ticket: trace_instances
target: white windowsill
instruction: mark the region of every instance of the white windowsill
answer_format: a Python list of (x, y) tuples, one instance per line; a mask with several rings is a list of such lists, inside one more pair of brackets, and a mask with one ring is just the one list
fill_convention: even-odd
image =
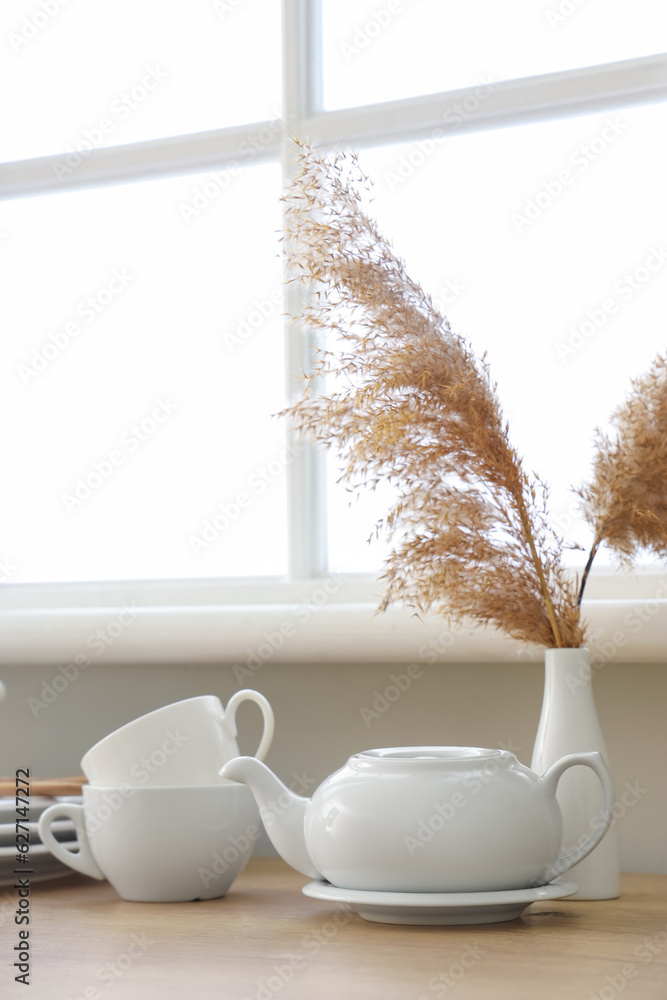
[[(73, 585), (7, 585), (2, 589), (0, 665), (55, 666), (71, 663), (87, 666), (96, 663), (211, 663), (249, 665), (246, 680), (265, 663), (309, 663), (541, 662), (544, 650), (515, 642), (489, 629), (475, 627), (451, 630), (444, 620), (430, 616), (419, 621), (408, 608), (396, 607), (374, 616), (381, 587), (370, 579), (328, 577), (320, 580), (217, 583), (209, 581)], [(590, 626), (588, 644), (594, 661), (659, 662), (666, 660), (667, 616), (667, 573), (646, 572), (627, 577), (603, 574), (591, 580), (583, 611)]]

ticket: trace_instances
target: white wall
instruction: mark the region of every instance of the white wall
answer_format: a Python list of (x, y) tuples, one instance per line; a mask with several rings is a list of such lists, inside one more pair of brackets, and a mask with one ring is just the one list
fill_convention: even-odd
[[(394, 665), (265, 665), (255, 675), (251, 684), (268, 697), (276, 713), (276, 737), (266, 762), (289, 784), (296, 773), (318, 782), (358, 750), (381, 746), (436, 744), (512, 747), (521, 761), (529, 764), (541, 704), (543, 669), (533, 664), (424, 666), (422, 675), (379, 718), (363, 720), (361, 708), (372, 708), (376, 691), (382, 691), (404, 668)], [(50, 682), (57, 672), (52, 668), (5, 667), (1, 673), (9, 694), (0, 707), (0, 774), (13, 774), (18, 767), (30, 767), (34, 777), (76, 774), (83, 751), (109, 731), (151, 709), (196, 694), (214, 693), (225, 702), (239, 686), (230, 666), (91, 666), (35, 718), (26, 700), (42, 697), (42, 682)], [(640, 797), (619, 823), (623, 870), (667, 873), (667, 727), (664, 720), (667, 701), (667, 668), (663, 666), (609, 664), (595, 674), (595, 695), (608, 746), (617, 789), (639, 782)], [(239, 711), (241, 752), (252, 752), (258, 738), (259, 713), (253, 705), (243, 705)], [(256, 850), (269, 850), (262, 839)]]

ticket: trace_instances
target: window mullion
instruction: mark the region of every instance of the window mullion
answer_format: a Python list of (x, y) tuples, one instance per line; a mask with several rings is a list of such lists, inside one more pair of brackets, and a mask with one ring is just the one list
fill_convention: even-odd
[[(283, 181), (287, 183), (293, 175), (296, 165), (295, 149), (290, 136), (301, 136), (303, 120), (321, 112), (323, 79), (321, 51), (321, 3), (317, 0), (283, 0), (283, 115), (286, 124), (282, 152)], [(290, 576), (294, 579), (318, 577), (326, 573), (328, 565), (326, 511), (326, 466), (324, 456), (313, 444), (297, 439), (294, 430), (288, 430), (288, 454), (296, 456), (287, 465), (288, 513), (288, 555)], [(286, 387), (288, 401), (293, 401), (300, 396), (302, 389), (300, 374), (312, 371), (313, 361), (312, 352), (313, 332), (305, 330), (301, 324), (292, 320), (303, 311), (307, 290), (293, 283), (285, 285), (286, 323), (285, 327)]]
[(663, 101), (667, 98), (667, 56), (660, 54), (598, 66), (592, 66), (517, 79), (481, 83), (463, 89), (394, 100), (371, 105), (324, 111), (313, 110), (302, 126), (305, 134), (324, 142), (361, 147), (397, 142), (414, 141), (434, 135), (445, 136), (558, 119)]
[(280, 120), (260, 122), (180, 136), (170, 136), (129, 144), (97, 149), (81, 154), (75, 169), (66, 170), (69, 154), (61, 153), (20, 161), (0, 163), (0, 200), (83, 189), (96, 186), (162, 179), (186, 174), (241, 167), (249, 161), (248, 150), (252, 150), (252, 163), (272, 162), (279, 154), (281, 135)]

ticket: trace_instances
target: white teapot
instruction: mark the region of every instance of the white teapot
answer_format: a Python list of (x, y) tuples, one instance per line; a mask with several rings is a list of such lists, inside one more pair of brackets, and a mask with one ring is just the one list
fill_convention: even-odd
[[(318, 787), (311, 800), (294, 794), (257, 758), (240, 756), (226, 763), (219, 775), (248, 784), (256, 799), (269, 837), (284, 860), (305, 875), (346, 889), (403, 892), (466, 892), (520, 889), (545, 884), (571, 868), (593, 850), (610, 826), (613, 797), (612, 779), (600, 752), (567, 755), (540, 777), (519, 762), (512, 753), (497, 749), (454, 747), (411, 747), (368, 750), (354, 755)], [(555, 794), (561, 774), (573, 765), (586, 765), (596, 772), (603, 790), (602, 812), (594, 830), (580, 847), (559, 858), (563, 822)]]

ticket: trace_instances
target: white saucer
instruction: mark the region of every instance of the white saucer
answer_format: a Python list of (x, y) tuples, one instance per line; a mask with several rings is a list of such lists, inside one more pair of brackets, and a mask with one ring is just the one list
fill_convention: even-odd
[(348, 904), (363, 918), (374, 922), (421, 925), (454, 925), (492, 923), (516, 919), (533, 902), (556, 899), (572, 895), (578, 890), (578, 886), (572, 882), (556, 881), (534, 888), (500, 891), (461, 893), (410, 893), (352, 890), (335, 887), (327, 882), (313, 881), (303, 887), (302, 892), (312, 898)]

